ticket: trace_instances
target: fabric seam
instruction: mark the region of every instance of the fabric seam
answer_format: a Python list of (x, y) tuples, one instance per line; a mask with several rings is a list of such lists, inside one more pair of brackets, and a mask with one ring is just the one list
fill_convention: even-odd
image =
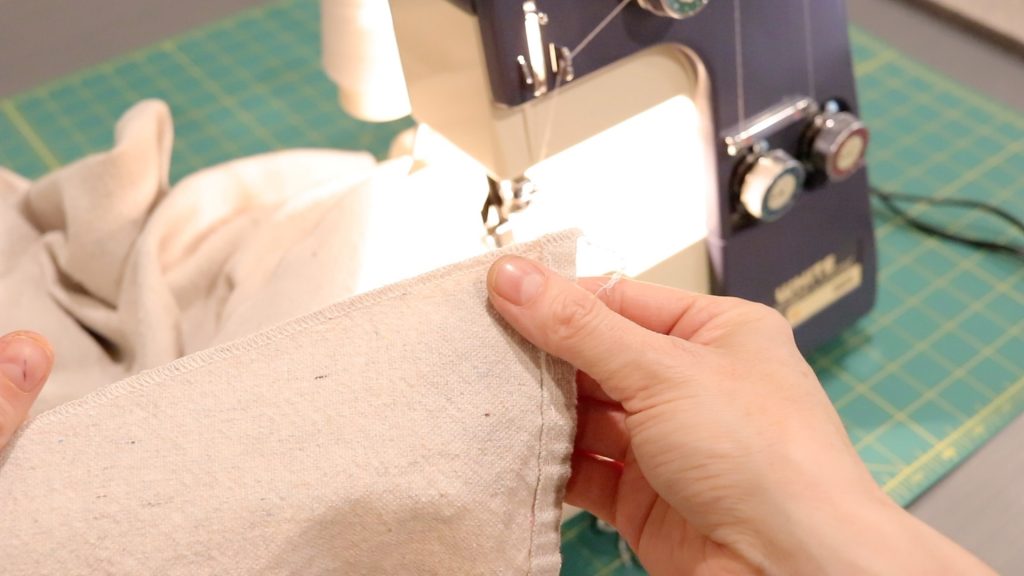
[[(539, 350), (540, 368), (540, 398), (541, 423), (537, 449), (537, 477), (532, 508), (533, 523), (531, 527), (528, 569), (529, 576), (545, 573), (545, 568), (556, 574), (561, 562), (560, 509), (553, 510), (554, 518), (539, 515), (543, 497), (550, 492), (559, 502), (564, 498), (564, 490), (569, 474), (565, 466), (565, 460), (571, 459), (571, 448), (566, 446), (557, 447), (551, 444), (564, 434), (570, 436), (574, 434), (573, 426), (562, 420), (562, 414), (552, 414), (552, 401), (548, 394), (564, 396), (575, 404), (575, 392), (573, 384), (574, 369), (564, 361)], [(545, 265), (551, 266), (554, 258), (548, 251), (543, 256)], [(557, 253), (553, 256), (560, 259), (573, 256)], [(575, 254), (574, 248), (569, 254)], [(569, 410), (576, 409), (572, 405)]]
[[(531, 510), (532, 522), (530, 537), (528, 557), (528, 574), (535, 574), (535, 549), (538, 545), (538, 540), (540, 523), (538, 512), (543, 483), (544, 461), (544, 451), (545, 429), (547, 424), (546, 411), (547, 400), (545, 392), (546, 384), (546, 374), (548, 370), (547, 355), (543, 350), (537, 349), (539, 358), (539, 376), (540, 384), (539, 389), (540, 401), (539, 405), (540, 427), (537, 443), (536, 476), (533, 501)], [(544, 253), (544, 265), (550, 267), (551, 261), (550, 256)]]
[[(432, 286), (446, 279), (464, 276), (478, 271), (504, 255), (529, 255), (542, 254), (551, 247), (577, 236), (577, 231), (571, 230), (545, 236), (529, 244), (513, 246), (503, 250), (485, 254), (469, 260), (443, 267), (429, 273), (380, 288), (345, 300), (247, 336), (198, 352), (105, 386), (78, 399), (56, 407), (35, 417), (20, 430), (9, 445), (14, 446), (19, 436), (35, 427), (58, 421), (65, 416), (76, 413), (115, 398), (134, 393), (173, 376), (185, 375), (204, 367), (211, 366), (228, 359), (234, 354), (256, 350), (299, 331), (321, 325), (364, 309), (385, 303), (392, 299)], [(0, 456), (0, 464), (6, 459)]]

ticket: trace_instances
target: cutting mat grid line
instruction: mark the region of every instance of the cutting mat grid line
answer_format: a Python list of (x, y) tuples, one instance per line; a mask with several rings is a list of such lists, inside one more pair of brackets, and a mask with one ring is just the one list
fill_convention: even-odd
[[(921, 236), (879, 209), (876, 213), (880, 266), (879, 301), (873, 313), (810, 358), (859, 452), (876, 480), (900, 503), (907, 504), (1024, 410), (1024, 269), (1016, 261)], [(314, 0), (286, 0), (260, 7), (0, 101), (0, 165), (32, 178), (112, 144), (112, 126), (124, 110), (141, 98), (161, 97), (173, 108), (177, 133), (172, 171), (173, 180), (222, 161), (281, 148), (320, 147), (369, 150), (383, 158), (393, 137), (412, 124), (408, 119), (381, 125), (364, 124), (345, 115), (337, 105), (336, 89), (320, 71), (318, 3)], [(854, 28), (851, 34), (863, 116), (874, 129), (869, 161), (872, 183), (886, 189), (940, 196), (958, 196), (991, 202), (1024, 215), (1024, 116), (989, 100), (916, 63), (870, 35)], [(566, 574), (642, 574), (642, 569), (619, 557), (614, 537), (594, 530), (592, 519), (583, 515), (565, 526)], [(1011, 242), (1014, 232), (996, 220), (977, 212), (935, 210), (925, 216), (955, 230)]]

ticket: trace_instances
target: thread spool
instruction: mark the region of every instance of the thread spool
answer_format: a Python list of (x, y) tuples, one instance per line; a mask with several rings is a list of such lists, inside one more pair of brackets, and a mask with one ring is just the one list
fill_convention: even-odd
[(321, 11), (323, 63), (326, 72), (339, 88), (339, 101), (342, 108), (353, 117), (369, 122), (386, 122), (410, 115), (411, 109), (395, 36), (388, 0), (321, 0)]

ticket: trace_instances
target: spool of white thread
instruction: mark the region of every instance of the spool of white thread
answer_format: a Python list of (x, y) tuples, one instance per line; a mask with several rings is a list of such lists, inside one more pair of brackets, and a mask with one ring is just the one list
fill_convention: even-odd
[(393, 27), (388, 0), (321, 0), (321, 13), (323, 64), (327, 75), (339, 86), (339, 102), (344, 110), (358, 119), (374, 122), (385, 122), (409, 115), (411, 110)]

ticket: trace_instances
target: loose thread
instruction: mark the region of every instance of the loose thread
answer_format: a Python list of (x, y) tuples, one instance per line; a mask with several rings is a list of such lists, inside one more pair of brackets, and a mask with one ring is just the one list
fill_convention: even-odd
[(610, 277), (608, 282), (603, 285), (595, 294), (599, 296), (606, 292), (610, 293), (614, 286), (619, 283), (619, 281), (625, 277), (624, 273), (617, 271)]
[(600, 255), (600, 262), (608, 262), (613, 264), (604, 269), (609, 272), (609, 280), (598, 289), (595, 295), (600, 296), (611, 291), (623, 278), (626, 278), (625, 270), (627, 261), (624, 255), (618, 251), (599, 244), (585, 236), (581, 236), (578, 240), (577, 245), (577, 253), (584, 252)]

